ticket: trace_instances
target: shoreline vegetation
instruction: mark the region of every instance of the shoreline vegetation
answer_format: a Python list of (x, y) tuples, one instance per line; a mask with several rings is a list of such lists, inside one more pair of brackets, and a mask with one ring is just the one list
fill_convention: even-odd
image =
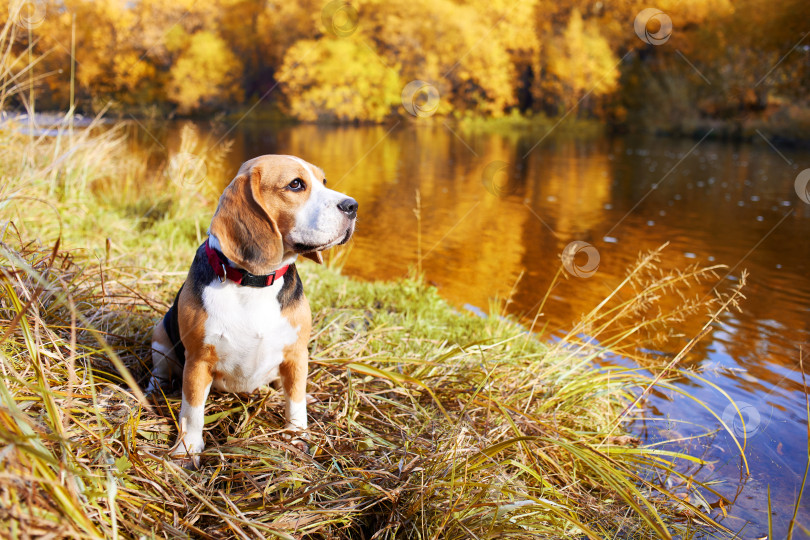
[[(194, 173), (169, 163), (155, 170), (129, 151), (124, 130), (115, 125), (45, 136), (2, 131), (0, 205), (0, 320), (0, 436), (4, 474), (0, 476), (0, 524), (15, 537), (42, 534), (88, 538), (157, 536), (319, 538), (462, 538), (506, 535), (517, 538), (670, 538), (725, 537), (731, 533), (715, 520), (731, 502), (722, 495), (724, 488), (694, 476), (705, 463), (700, 458), (641, 443), (623, 430), (625, 422), (644, 414), (644, 397), (652, 387), (683, 392), (669, 382), (690, 345), (666, 365), (649, 361), (644, 368), (617, 367), (599, 360), (609, 354), (634, 357), (640, 346), (654, 349), (673, 337), (683, 319), (704, 316), (707, 329), (722, 311), (736, 308), (743, 284), (702, 302), (682, 296), (685, 285), (715, 279), (717, 267), (661, 271), (661, 251), (641, 255), (624, 282), (558, 342), (546, 342), (509, 316), (481, 318), (458, 313), (418, 276), (391, 283), (365, 283), (339, 275), (339, 258), (325, 267), (302, 263), (301, 273), (315, 314), (308, 390), (316, 400), (310, 408), (312, 447), (308, 456), (283, 442), (281, 398), (275, 391), (247, 396), (215, 395), (206, 408), (206, 449), (200, 471), (185, 471), (166, 459), (180, 402), (175, 394), (159, 404), (142, 402), (140, 389), (149, 373), (149, 333), (184, 278), (189, 255), (202, 240), (217, 196), (204, 183), (188, 184)], [(182, 134), (181, 151), (195, 152), (206, 145), (192, 127)], [(208, 176), (224, 177), (224, 144), (218, 155), (208, 156)], [(735, 440), (745, 468), (745, 439)], [(505, 305), (495, 303), (491, 313), (502, 316)]]
[[(676, 124), (634, 126), (605, 124), (601, 120), (547, 116), (543, 114), (524, 114), (514, 111), (501, 117), (487, 117), (468, 114), (424, 119), (410, 124), (424, 126), (440, 125), (448, 123), (464, 133), (493, 134), (511, 138), (527, 136), (560, 139), (572, 138), (589, 139), (607, 136), (643, 133), (657, 137), (718, 140), (739, 143), (767, 144), (761, 137), (781, 147), (810, 147), (810, 108), (791, 106), (767, 117), (754, 117), (746, 119), (717, 119), (685, 117)], [(75, 128), (86, 128), (96, 123), (111, 124), (125, 122), (145, 122), (148, 127), (152, 121), (165, 122), (155, 109), (140, 115), (131, 112), (124, 115), (109, 114), (102, 119), (78, 115), (65, 115), (55, 111), (37, 112), (32, 123), (28, 123), (28, 114), (23, 111), (6, 111), (0, 121), (0, 129), (16, 129), (26, 133), (31, 129), (36, 134), (55, 135), (60, 126), (66, 126), (72, 122)], [(221, 113), (215, 123), (229, 122), (268, 123), (277, 126), (311, 124), (334, 127), (377, 125), (369, 122), (340, 122), (322, 121), (304, 122), (283, 114), (273, 106), (266, 113), (259, 109), (253, 110), (246, 117), (247, 109)], [(211, 121), (211, 116), (189, 116), (175, 117), (176, 120)]]

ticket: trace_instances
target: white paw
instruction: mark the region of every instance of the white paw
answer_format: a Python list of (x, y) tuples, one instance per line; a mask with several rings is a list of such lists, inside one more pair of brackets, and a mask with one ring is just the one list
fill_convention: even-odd
[(144, 392), (147, 397), (154, 393), (157, 394), (161, 386), (159, 381), (155, 377), (151, 377), (149, 381), (148, 385)]
[(284, 436), (288, 438), (293, 437), (306, 438), (310, 437), (306, 426), (303, 426), (291, 423), (286, 423), (284, 430)]
[(204, 450), (205, 446), (202, 437), (192, 437), (186, 434), (182, 440), (178, 442), (173, 450), (169, 454), (173, 459), (184, 467), (189, 468), (199, 468), (200, 462), (200, 453)]
[(308, 441), (310, 437), (308, 432), (292, 424), (287, 424), (285, 427), (285, 432), (282, 433), (282, 437), (292, 445), (304, 453), (309, 454), (310, 450)]

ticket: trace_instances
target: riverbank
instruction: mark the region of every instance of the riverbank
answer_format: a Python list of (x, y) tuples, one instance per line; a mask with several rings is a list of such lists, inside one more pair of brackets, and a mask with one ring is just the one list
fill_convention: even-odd
[(763, 143), (763, 138), (771, 143), (788, 147), (810, 147), (810, 107), (790, 104), (759, 113), (732, 118), (716, 118), (701, 116), (696, 111), (681, 116), (671, 115), (668, 120), (654, 115), (650, 118), (630, 118), (620, 122), (606, 123), (595, 119), (578, 118), (575, 110), (555, 118), (540, 114), (530, 115), (514, 113), (497, 118), (488, 118), (473, 116), (461, 116), (454, 120), (465, 131), (516, 136), (528, 134), (545, 137), (550, 136), (557, 138), (575, 137), (579, 139), (596, 137), (609, 133), (641, 133), (661, 137), (723, 140), (721, 141)]
[[(695, 110), (691, 114), (634, 117), (609, 122), (587, 117), (579, 118), (576, 109), (553, 117), (540, 113), (521, 113), (516, 110), (496, 118), (472, 114), (459, 114), (415, 119), (401, 111), (403, 116), (384, 122), (386, 126), (408, 122), (426, 125), (448, 125), (464, 134), (494, 134), (509, 138), (533, 136), (541, 140), (586, 140), (599, 138), (607, 134), (644, 134), (661, 138), (727, 141), (737, 143), (769, 144), (784, 148), (805, 148), (810, 146), (810, 108), (799, 104), (787, 104), (758, 113), (729, 118), (716, 118), (699, 115)], [(215, 116), (189, 116), (177, 117), (157, 107), (118, 112), (103, 118), (78, 115), (71, 118), (55, 111), (37, 113), (32, 123), (25, 112), (4, 113), (0, 121), (0, 128), (27, 134), (57, 136), (60, 128), (70, 126), (80, 129), (96, 125), (133, 121), (141, 128), (150, 131), (156, 126), (164, 126), (166, 117), (210, 125), (213, 131), (225, 132), (231, 127), (245, 122), (258, 125), (291, 126), (308, 123), (317, 126), (340, 127), (378, 124), (369, 122), (332, 123), (326, 122), (302, 122), (283, 113), (275, 103), (237, 109)]]
[[(197, 537), (341, 538), (410, 536), (460, 538), (506, 535), (513, 537), (694, 537), (702, 530), (723, 531), (701, 509), (723, 507), (723, 497), (680, 473), (679, 462), (696, 458), (638, 444), (621, 431), (622, 421), (640, 414), (628, 405), (654, 381), (645, 370), (595, 366), (606, 349), (580, 342), (577, 331), (566, 341), (548, 344), (535, 340), (511, 318), (462, 316), (417, 277), (390, 283), (366, 283), (340, 276), (338, 256), (327, 268), (304, 263), (301, 272), (315, 314), (309, 391), (317, 401), (310, 408), (313, 447), (309, 456), (286, 444), (278, 433), (283, 426), (280, 395), (213, 396), (206, 410), (208, 448), (200, 471), (185, 471), (164, 458), (176, 432), (177, 396), (161, 407), (138, 401), (149, 367), (148, 334), (182, 282), (190, 255), (201, 241), (217, 196), (205, 183), (196, 183), (170, 162), (155, 170), (130, 150), (123, 132), (116, 128), (37, 139), (17, 133), (1, 133), (0, 168), (7, 181), (0, 189), (4, 286), (1, 293), (0, 434), (5, 473), (0, 479), (0, 520), (10, 532), (100, 537), (188, 534)], [(619, 311), (591, 314), (582, 324), (616, 323), (611, 345), (620, 349), (625, 317), (638, 318), (659, 293), (675, 294), (679, 279), (692, 280), (703, 275), (699, 271), (648, 285), (649, 296), (623, 302)], [(200, 141), (188, 131), (181, 146), (188, 153), (200, 152)], [(221, 156), (208, 155), (208, 176), (220, 176)], [(655, 257), (648, 257), (629, 273), (652, 274)]]

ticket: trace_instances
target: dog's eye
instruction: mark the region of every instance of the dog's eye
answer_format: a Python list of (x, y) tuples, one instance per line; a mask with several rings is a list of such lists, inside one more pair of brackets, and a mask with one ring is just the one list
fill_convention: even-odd
[(323, 179), (323, 185), (326, 186), (327, 184), (327, 180), (325, 179)]
[(289, 188), (293, 191), (300, 191), (304, 190), (306, 186), (303, 180), (299, 178), (297, 178), (288, 184), (288, 188)]

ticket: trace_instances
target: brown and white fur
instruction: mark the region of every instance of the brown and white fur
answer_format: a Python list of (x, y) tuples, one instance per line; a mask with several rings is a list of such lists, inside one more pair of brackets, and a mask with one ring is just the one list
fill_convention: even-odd
[(179, 420), (180, 434), (171, 456), (190, 460), (195, 467), (199, 464), (199, 454), (204, 448), (203, 431), (205, 403), (211, 388), (228, 392), (251, 392), (279, 379), (285, 395), (286, 428), (298, 435), (307, 430), (306, 385), (311, 314), (294, 262), (300, 254), (322, 264), (321, 251), (348, 241), (355, 228), (357, 204), (354, 200), (327, 187), (323, 171), (297, 157), (278, 155), (265, 155), (246, 162), (221, 196), (209, 229), (208, 244), (227, 258), (227, 264), (255, 275), (266, 275), (286, 265), (291, 265), (284, 275), (265, 288), (245, 286), (216, 276), (202, 245), (198, 250), (186, 280), (176, 300), (176, 323), (185, 353), (185, 364), (169, 336), (167, 323), (161, 320), (153, 330), (153, 376), (147, 391), (151, 393), (182, 375), (182, 402)]

